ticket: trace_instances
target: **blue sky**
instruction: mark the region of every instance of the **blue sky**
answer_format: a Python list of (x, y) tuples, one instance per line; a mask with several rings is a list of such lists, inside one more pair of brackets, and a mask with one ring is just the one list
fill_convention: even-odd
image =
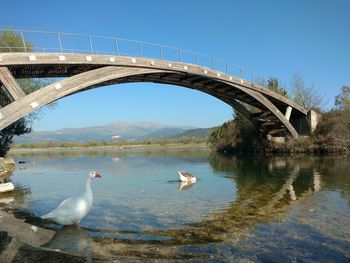
[[(307, 85), (314, 85), (325, 97), (327, 109), (333, 106), (334, 99), (344, 84), (350, 86), (350, 0), (305, 0), (285, 1), (281, 0), (211, 1), (196, 0), (164, 1), (144, 1), (140, 0), (110, 1), (40, 1), (1, 0), (0, 28), (5, 28), (55, 31), (101, 35), (132, 39), (177, 47), (217, 57), (252, 70), (265, 77), (275, 76), (288, 87), (295, 73), (301, 75)], [(116, 121), (140, 121), (149, 120), (166, 124), (183, 125), (190, 125), (198, 127), (209, 127), (220, 124), (232, 117), (232, 109), (224, 103), (201, 92), (175, 86), (144, 83), (133, 83), (101, 88), (85, 92), (62, 99), (54, 110), (45, 110), (40, 121), (34, 124), (35, 130), (51, 130), (66, 127), (79, 127), (104, 124)]]

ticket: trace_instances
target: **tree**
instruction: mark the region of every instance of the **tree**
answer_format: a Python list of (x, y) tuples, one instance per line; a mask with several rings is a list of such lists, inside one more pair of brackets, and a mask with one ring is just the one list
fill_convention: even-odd
[(236, 147), (236, 139), (237, 135), (236, 122), (235, 120), (230, 120), (218, 127), (213, 130), (208, 139), (208, 143), (212, 149), (218, 152), (232, 152)]
[(293, 90), (294, 90), (294, 101), (303, 107), (308, 110), (315, 109), (313, 110), (318, 110), (320, 111), (323, 105), (323, 97), (313, 85), (306, 87), (303, 79), (300, 75), (296, 74), (293, 78), (291, 85)]
[[(0, 52), (23, 52), (27, 51), (28, 52), (32, 51), (33, 47), (32, 43), (26, 40), (24, 44), (21, 36), (11, 31), (5, 31), (0, 33)], [(24, 46), (25, 43), (25, 48)]]
[(319, 144), (327, 151), (337, 151), (341, 152), (350, 153), (350, 132), (349, 134), (350, 126), (350, 88), (346, 86), (343, 86), (340, 94), (336, 96), (335, 101), (335, 107), (330, 111), (323, 114), (320, 122), (317, 126), (315, 133), (317, 139)]
[[(38, 118), (38, 111), (17, 121), (4, 129), (0, 131), (0, 157), (5, 156), (10, 147), (10, 146), (13, 141), (14, 136), (17, 136), (31, 132), (31, 125), (34, 119)], [(25, 42), (26, 49), (24, 48), (24, 44), (21, 36), (11, 31), (8, 31), (0, 33), (0, 52), (24, 52), (25, 50), (29, 52), (32, 50), (33, 46), (29, 41)], [(48, 83), (42, 81), (29, 79), (16, 80), (22, 88), (26, 94), (28, 94)]]
[(267, 88), (277, 93), (286, 97), (288, 97), (288, 93), (286, 88), (282, 86), (280, 86), (278, 80), (275, 78), (270, 77), (270, 80), (269, 78)]
[(222, 125), (214, 129), (210, 135), (208, 139), (208, 143), (210, 147), (214, 150), (218, 152), (249, 152), (253, 150), (257, 150), (263, 141), (260, 133), (256, 126), (249, 120), (240, 113), (234, 110), (234, 119), (226, 122)]
[(26, 118), (21, 118), (21, 119), (12, 124), (0, 131), (0, 156), (5, 156), (10, 147), (11, 144), (15, 135), (19, 136), (19, 135), (23, 134), (28, 133), (31, 131), (31, 127), (28, 125), (27, 120)]
[(345, 111), (349, 111), (350, 109), (350, 87), (346, 86), (343, 86), (340, 94), (336, 96), (335, 101), (335, 105), (338, 110)]

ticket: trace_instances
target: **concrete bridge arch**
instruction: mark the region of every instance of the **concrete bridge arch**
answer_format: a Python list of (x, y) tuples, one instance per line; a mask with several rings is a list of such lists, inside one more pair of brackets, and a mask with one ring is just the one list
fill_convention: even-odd
[[(307, 111), (292, 101), (272, 91), (251, 82), (205, 67), (192, 64), (155, 59), (135, 57), (103, 55), (93, 54), (89, 55), (83, 54), (24, 52), (16, 53), (0, 53), (0, 74), (1, 88), (0, 129), (4, 128), (38, 108), (66, 96), (89, 89), (113, 84), (135, 82), (152, 82), (178, 85), (198, 90), (211, 95), (225, 102), (240, 112), (247, 118), (254, 121), (264, 133), (274, 136), (283, 136), (287, 135), (296, 138), (301, 134), (305, 133), (305, 128), (308, 124), (307, 117)], [(16, 81), (17, 78), (40, 78), (42, 77), (65, 77), (65, 78), (27, 95), (23, 91)], [(252, 105), (256, 109), (253, 113), (245, 105)]]

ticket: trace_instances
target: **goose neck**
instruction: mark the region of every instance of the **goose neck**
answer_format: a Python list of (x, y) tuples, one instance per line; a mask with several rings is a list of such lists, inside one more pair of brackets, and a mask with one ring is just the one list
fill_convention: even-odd
[(91, 188), (91, 179), (88, 177), (86, 180), (85, 189), (85, 193), (92, 193)]

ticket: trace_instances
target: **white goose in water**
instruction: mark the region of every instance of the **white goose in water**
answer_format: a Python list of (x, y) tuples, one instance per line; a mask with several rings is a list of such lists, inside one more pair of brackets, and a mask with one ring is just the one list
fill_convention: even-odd
[(179, 178), (181, 182), (191, 182), (193, 183), (197, 181), (197, 178), (191, 174), (192, 173), (182, 171), (178, 171)]
[(93, 171), (89, 173), (89, 174), (86, 180), (85, 192), (82, 195), (68, 198), (61, 202), (59, 206), (50, 212), (40, 217), (43, 219), (48, 219), (62, 225), (70, 225), (79, 224), (82, 218), (88, 213), (92, 206), (93, 201), (93, 197), (90, 185), (93, 178), (99, 178), (102, 176), (97, 172)]

